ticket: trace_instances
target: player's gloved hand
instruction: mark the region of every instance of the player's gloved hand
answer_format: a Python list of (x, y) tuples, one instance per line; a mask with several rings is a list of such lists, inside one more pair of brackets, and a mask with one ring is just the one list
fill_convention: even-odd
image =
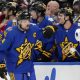
[(54, 26), (46, 26), (46, 27), (41, 30), (43, 30), (43, 34), (44, 38), (48, 38), (48, 39), (52, 37), (52, 36), (55, 32), (56, 31)]
[(0, 77), (4, 79), (5, 77), (6, 74), (7, 76), (7, 71), (5, 63), (0, 63)]

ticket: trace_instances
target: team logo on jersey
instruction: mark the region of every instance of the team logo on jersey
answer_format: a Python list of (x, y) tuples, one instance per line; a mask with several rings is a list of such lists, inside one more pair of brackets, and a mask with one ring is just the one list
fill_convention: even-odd
[(0, 44), (2, 44), (4, 37), (4, 36), (3, 32), (0, 32)]
[(0, 41), (2, 41), (3, 37), (3, 33), (0, 33)]
[(25, 42), (18, 48), (15, 49), (21, 54), (18, 56), (18, 60), (17, 65), (19, 65), (26, 60), (30, 60), (31, 58), (31, 51), (34, 45), (35, 44), (31, 44), (30, 42), (27, 41), (29, 40), (25, 39)]
[(33, 35), (34, 38), (36, 38), (36, 32), (34, 32)]
[(7, 33), (8, 32), (4, 31), (4, 37), (6, 37)]
[(65, 37), (64, 42), (63, 41), (60, 45), (62, 49), (62, 59), (63, 61), (68, 57), (78, 58), (76, 56), (76, 54), (75, 50), (78, 45), (79, 44), (74, 44), (73, 42), (69, 42), (67, 37)]
[(51, 53), (44, 50), (43, 50), (42, 46), (43, 47), (42, 41), (37, 40), (36, 44), (35, 45), (35, 50), (37, 50), (42, 53), (42, 54), (48, 58), (50, 58), (51, 54)]

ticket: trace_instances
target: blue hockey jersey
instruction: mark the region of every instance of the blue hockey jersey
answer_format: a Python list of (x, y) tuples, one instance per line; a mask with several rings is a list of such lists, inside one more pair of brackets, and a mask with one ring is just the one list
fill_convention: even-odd
[[(0, 55), (3, 56), (1, 55), (5, 56), (6, 64), (8, 71), (9, 72), (20, 73), (18, 74), (23, 73), (32, 72), (33, 70), (33, 60), (35, 56), (33, 48), (35, 43), (36, 43), (36, 34), (39, 29), (38, 27), (30, 26), (29, 30), (25, 31), (25, 32), (18, 29), (18, 27), (14, 27), (10, 32), (9, 31), (5, 39), (5, 41), (0, 47)], [(0, 56), (0, 60), (3, 60), (1, 58)]]
[(34, 19), (31, 20), (31, 23), (33, 23), (37, 25), (38, 26), (40, 27), (38, 28), (44, 28), (49, 25), (52, 25), (52, 22), (45, 17), (44, 18), (40, 23), (36, 22), (38, 21)]
[[(69, 62), (67, 61), (71, 62), (76, 61), (80, 61), (80, 56), (79, 55), (80, 51), (80, 47), (78, 43), (75, 38), (75, 32), (78, 27), (79, 26), (77, 26), (74, 24), (73, 24), (70, 29), (66, 30), (67, 29), (64, 29), (63, 25), (59, 25), (59, 28), (56, 33), (55, 37), (58, 50), (58, 60), (61, 61), (66, 61)], [(72, 50), (76, 49), (75, 50), (75, 51)]]
[(53, 60), (55, 55), (53, 51), (51, 51), (51, 50), (53, 46), (54, 39), (54, 35), (53, 33), (53, 37), (52, 37), (48, 39), (44, 37), (42, 32), (40, 31), (42, 30), (39, 30), (39, 34), (37, 34), (37, 42), (36, 42), (34, 50), (35, 50), (35, 53), (37, 53), (37, 60), (35, 61), (45, 62), (49, 62)]

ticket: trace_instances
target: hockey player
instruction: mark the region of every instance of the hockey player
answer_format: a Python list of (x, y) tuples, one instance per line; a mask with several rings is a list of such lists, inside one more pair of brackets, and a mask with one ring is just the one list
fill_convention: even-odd
[(36, 23), (40, 28), (43, 28), (49, 25), (52, 25), (52, 22), (47, 19), (46, 20), (45, 13), (46, 9), (45, 8), (43, 4), (44, 3), (40, 3), (36, 4), (36, 3), (32, 5), (31, 8), (30, 12), (32, 17), (31, 21), (32, 23)]
[(58, 50), (58, 60), (61, 61), (72, 62), (76, 61), (80, 61), (80, 53), (79, 55), (80, 52), (80, 48), (79, 50), (80, 46), (79, 47), (78, 43), (75, 38), (75, 32), (77, 28), (77, 27), (74, 23), (73, 25), (72, 18), (72, 12), (71, 12), (66, 9), (61, 9), (58, 14), (58, 18), (60, 26), (59, 24), (59, 28), (56, 33), (55, 37)]
[[(36, 80), (35, 76), (34, 71), (32, 60), (32, 58), (33, 60), (32, 55), (34, 55), (33, 51), (33, 47), (36, 41), (36, 37), (35, 39), (34, 35), (36, 32), (36, 27), (32, 26), (28, 26), (30, 25), (29, 19), (29, 15), (26, 13), (24, 13), (20, 15), (19, 20), (19, 26), (18, 26), (14, 28), (13, 29), (12, 31), (8, 32), (7, 36), (6, 37), (5, 41), (0, 47), (0, 56), (1, 54), (6, 56), (6, 63), (7, 69), (9, 73), (11, 80), (29, 80), (28, 78), (30, 77), (30, 80), (35, 80)], [(1, 61), (1, 56), (0, 59)]]
[[(31, 16), (32, 16), (32, 23), (36, 23), (39, 26), (39, 28), (46, 28), (47, 26), (52, 26), (52, 22), (49, 21), (48, 19), (45, 18), (45, 9), (43, 5), (43, 3), (35, 3), (31, 6)], [(41, 47), (43, 51), (39, 50), (39, 49), (36, 49), (37, 53), (42, 53), (43, 51), (46, 51), (46, 52), (51, 54), (51, 52), (49, 51), (50, 50), (51, 43), (50, 43), (53, 39), (51, 38), (50, 39), (47, 39), (47, 40), (45, 38), (40, 38), (40, 41), (42, 41), (42, 46)], [(39, 61), (43, 62), (42, 61), (46, 61), (47, 62), (47, 61), (51, 61), (51, 57), (48, 57), (41, 54), (40, 54), (40, 56), (38, 56), (40, 58)], [(45, 53), (45, 54), (47, 54)], [(33, 19), (34, 19), (34, 20)], [(48, 35), (47, 35), (48, 36)], [(46, 40), (46, 41), (45, 40)]]
[[(55, 37), (50, 37), (54, 35), (53, 33), (55, 33), (55, 30), (53, 26), (45, 26), (47, 27), (43, 28), (43, 33), (39, 34), (41, 33), (38, 34), (38, 39), (35, 45), (35, 49), (34, 47), (36, 53), (38, 54), (37, 58), (38, 57), (36, 61), (43, 62), (50, 62), (54, 59), (54, 55), (55, 56), (53, 51), (51, 51), (52, 45), (51, 39), (53, 42), (54, 38)], [(52, 34), (52, 35), (51, 36), (51, 34)]]
[[(8, 30), (11, 30), (14, 25), (13, 26), (14, 21), (13, 23), (14, 18), (13, 15), (15, 12), (14, 8), (15, 10), (15, 8), (11, 6), (11, 5), (7, 3), (1, 2), (0, 5), (1, 3), (0, 8), (1, 6), (1, 12), (2, 10), (0, 17), (0, 43), (1, 45), (4, 41), (4, 37), (5, 38)], [(16, 21), (16, 23), (17, 23), (17, 22)]]
[[(8, 33), (4, 42), (0, 47), (0, 60), (4, 59), (2, 58), (5, 57), (7, 69), (10, 76), (10, 79), (13, 80), (36, 80), (35, 75), (33, 64), (33, 60), (34, 60), (36, 56), (34, 52), (34, 47), (37, 42), (38, 42), (37, 39), (37, 32), (41, 30), (41, 29), (38, 28), (38, 27), (30, 25), (30, 17), (28, 13), (23, 12), (19, 17), (18, 24), (20, 24), (16, 27), (15, 27), (9, 32)], [(1, 71), (2, 71), (1, 75), (0, 75), (3, 79), (5, 76), (6, 72), (5, 67), (2, 67)], [(45, 30), (44, 28), (43, 32)], [(45, 31), (44, 34), (45, 36)], [(52, 30), (53, 32), (53, 29)]]

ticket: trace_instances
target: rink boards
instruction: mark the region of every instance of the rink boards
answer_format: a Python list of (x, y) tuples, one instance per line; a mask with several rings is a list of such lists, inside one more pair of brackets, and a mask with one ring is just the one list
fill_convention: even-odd
[[(46, 62), (48, 63), (42, 62), (36, 62), (38, 63), (34, 63), (34, 65), (36, 76), (36, 80), (80, 80), (80, 63), (78, 62), (55, 62), (57, 63), (53, 62)], [(8, 76), (7, 75), (8, 79), (9, 80), (10, 80)], [(2, 79), (0, 79), (0, 80), (4, 80)]]

